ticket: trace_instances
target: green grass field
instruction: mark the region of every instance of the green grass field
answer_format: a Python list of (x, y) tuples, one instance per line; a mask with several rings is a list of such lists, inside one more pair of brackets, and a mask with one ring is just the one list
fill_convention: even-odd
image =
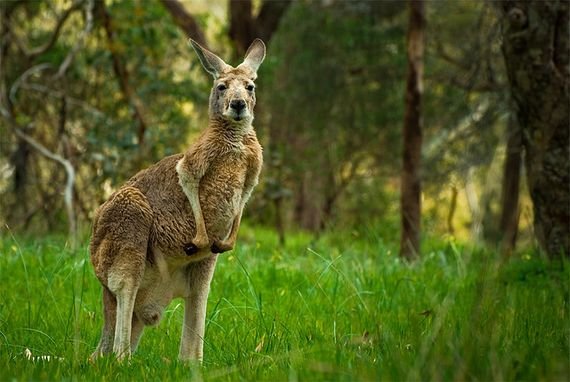
[[(0, 238), (0, 381), (21, 380), (104, 380), (201, 380), (288, 381), (341, 380), (349, 381), (490, 380), (567, 381), (570, 377), (570, 347), (569, 320), (570, 264), (565, 262), (548, 263), (531, 251), (502, 264), (495, 253), (461, 246), (452, 242), (427, 241), (423, 258), (412, 266), (400, 262), (393, 246), (373, 234), (349, 235), (326, 235), (317, 240), (301, 235), (291, 236), (285, 248), (278, 248), (273, 233), (260, 229), (245, 228), (235, 251), (220, 257), (209, 300), (204, 363), (201, 367), (185, 365), (176, 360), (183, 312), (182, 302), (176, 300), (169, 306), (159, 327), (146, 329), (139, 348), (130, 361), (120, 365), (111, 356), (90, 364), (86, 359), (96, 346), (102, 321), (99, 286), (89, 263), (86, 241), (74, 257), (65, 247), (65, 241), (56, 237), (17, 239), (5, 233)], [(27, 348), (35, 357), (51, 355), (51, 360), (31, 360), (24, 356)]]

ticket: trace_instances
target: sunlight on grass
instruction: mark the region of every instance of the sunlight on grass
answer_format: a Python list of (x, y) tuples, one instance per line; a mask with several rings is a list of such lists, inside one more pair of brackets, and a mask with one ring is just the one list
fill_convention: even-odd
[[(34, 241), (5, 237), (0, 239), (0, 284), (3, 288), (0, 309), (0, 380), (67, 380), (77, 378), (95, 380), (129, 380), (140, 378), (147, 380), (414, 380), (566, 380), (569, 375), (568, 293), (570, 277), (568, 263), (547, 263), (533, 252), (503, 264), (496, 254), (473, 248), (466, 248), (454, 242), (425, 243), (430, 249), (419, 262), (409, 265), (402, 263), (391, 248), (372, 235), (326, 235), (316, 240), (304, 235), (292, 235), (284, 248), (277, 247), (277, 238), (269, 230), (245, 228), (240, 246), (233, 252), (220, 257), (209, 300), (204, 364), (201, 368), (184, 365), (176, 360), (183, 315), (182, 301), (175, 300), (168, 308), (160, 325), (146, 330), (138, 350), (130, 362), (120, 365), (111, 357), (92, 363), (86, 361), (97, 342), (101, 324), (100, 287), (92, 272), (85, 245), (73, 256), (58, 237), (47, 237)], [(26, 357), (26, 348), (34, 358)]]

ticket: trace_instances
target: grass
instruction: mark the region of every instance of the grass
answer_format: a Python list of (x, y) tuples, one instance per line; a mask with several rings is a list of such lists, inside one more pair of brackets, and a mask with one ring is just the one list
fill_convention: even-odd
[[(548, 263), (532, 251), (503, 264), (495, 253), (448, 242), (427, 241), (423, 259), (411, 265), (400, 262), (393, 247), (372, 233), (325, 235), (317, 240), (301, 235), (291, 236), (285, 248), (278, 248), (276, 238), (269, 230), (249, 228), (243, 231), (238, 249), (220, 258), (209, 297), (204, 365), (200, 367), (182, 364), (176, 360), (183, 313), (182, 301), (175, 300), (168, 308), (160, 325), (146, 330), (138, 350), (129, 363), (119, 364), (110, 356), (92, 364), (86, 360), (98, 341), (101, 323), (100, 287), (92, 272), (86, 243), (74, 257), (65, 246), (64, 240), (49, 236), (32, 240), (0, 235), (0, 380), (96, 380), (109, 381), (132, 380), (291, 380), (399, 381), (436, 380), (495, 380), (566, 381), (570, 378), (569, 311), (570, 268), (568, 262)], [(52, 356), (50, 360), (30, 360), (24, 355), (27, 348), (36, 356)]]

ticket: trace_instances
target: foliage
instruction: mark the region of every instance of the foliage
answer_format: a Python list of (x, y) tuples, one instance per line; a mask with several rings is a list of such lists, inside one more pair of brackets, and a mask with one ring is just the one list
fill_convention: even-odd
[[(268, 55), (260, 73), (255, 126), (265, 146), (266, 171), (245, 216), (260, 227), (244, 227), (238, 249), (220, 258), (209, 301), (204, 366), (186, 365), (176, 360), (183, 309), (177, 300), (170, 305), (158, 329), (148, 329), (132, 361), (120, 365), (111, 357), (92, 363), (86, 361), (98, 340), (101, 323), (100, 288), (88, 263), (87, 236), (75, 254), (58, 235), (67, 221), (60, 196), (66, 175), (59, 163), (45, 159), (15, 132), (21, 131), (71, 163), (77, 172), (73, 192), (75, 211), (87, 226), (94, 209), (126, 179), (145, 166), (183, 149), (204, 126), (210, 82), (161, 1), (0, 1), (0, 227), (12, 227), (0, 235), (0, 380), (117, 380), (147, 379), (300, 380), (564, 380), (570, 379), (569, 315), (570, 266), (567, 259), (548, 263), (535, 250), (527, 250), (504, 262), (491, 250), (458, 243), (453, 235), (477, 239), (481, 231), (490, 238), (500, 208), (498, 199), (509, 109), (498, 27), (500, 18), (489, 2), (445, 0), (427, 3), (427, 30), (424, 95), (423, 258), (411, 265), (400, 261), (393, 238), (397, 237), (401, 133), (406, 55), (405, 45), (406, 9), (403, 1), (295, 1), (288, 7), (268, 44)], [(226, 58), (236, 54), (224, 15), (226, 1), (184, 4), (195, 12), (196, 27), (206, 29), (211, 48)], [(246, 20), (258, 20), (265, 1), (243, 3)], [(521, 213), (523, 223), (532, 220), (527, 206)], [(65, 14), (58, 38), (49, 43)]]
[[(297, 2), (286, 15), (272, 42), (269, 58), (260, 76), (261, 126), (267, 146), (267, 172), (263, 198), (257, 198), (257, 221), (269, 223), (282, 214), (286, 226), (318, 230), (324, 227), (353, 227), (372, 220), (390, 219), (393, 204), (398, 198), (404, 90), (406, 8), (402, 2), (360, 2), (340, 3)], [(497, 219), (499, 176), (491, 175), (490, 168), (500, 163), (505, 134), (506, 96), (504, 89), (505, 78), (498, 32), (498, 20), (492, 8), (485, 2), (427, 2), (427, 45), (424, 96), (425, 141), (421, 176), (425, 186), (425, 213), (442, 221), (446, 219), (449, 185), (462, 189), (476, 183), (483, 217), (467, 214), (457, 216), (459, 231), (466, 236), (463, 227)], [(438, 229), (440, 233), (448, 228), (442, 224)], [(462, 203), (461, 208), (468, 211), (468, 206)]]
[[(200, 367), (187, 366), (176, 361), (183, 310), (178, 300), (171, 304), (158, 328), (147, 329), (140, 346), (130, 362), (120, 365), (110, 357), (91, 364), (86, 360), (95, 347), (101, 324), (100, 287), (91, 270), (85, 245), (77, 257), (71, 256), (62, 239), (52, 236), (30, 239), (13, 238), (4, 233), (0, 240), (0, 283), (3, 287), (0, 309), (0, 380), (131, 380), (135, 379), (168, 380), (212, 379), (237, 380), (567, 380), (570, 375), (568, 318), (569, 262), (547, 263), (534, 252), (523, 253), (508, 263), (498, 262), (496, 254), (456, 243), (430, 240), (424, 243), (425, 256), (413, 265), (404, 264), (397, 257), (390, 241), (378, 236), (379, 229), (343, 235), (326, 235), (315, 241), (304, 235), (291, 236), (285, 248), (276, 249), (277, 237), (270, 230), (245, 228), (241, 244), (235, 252), (220, 257), (209, 301), (204, 365)], [(62, 357), (32, 361), (23, 356), (26, 348), (35, 356)]]
[[(81, 1), (77, 10), (62, 27), (60, 34), (53, 47), (37, 57), (28, 57), (19, 46), (24, 41), (30, 45), (40, 45), (51, 37), (56, 22), (70, 5), (60, 2), (15, 2), (10, 18), (12, 36), (4, 41), (7, 52), (1, 67), (1, 79), (9, 96), (15, 119), (25, 131), (53, 152), (61, 152), (74, 166), (77, 173), (75, 198), (78, 205), (77, 212), (89, 219), (91, 211), (107, 197), (110, 191), (142, 167), (181, 150), (186, 142), (186, 137), (201, 130), (206, 113), (195, 110), (194, 103), (206, 104), (209, 85), (199, 65), (195, 65), (191, 51), (176, 26), (169, 22), (169, 16), (157, 1), (143, 5), (139, 2), (114, 2), (108, 5), (109, 24), (114, 33), (112, 40), (108, 35), (99, 8), (103, 2), (97, 2), (92, 10), (93, 26), (80, 53), (75, 55), (65, 76), (58, 78), (55, 73), (77, 42), (77, 36), (87, 23), (88, 1)], [(57, 230), (62, 223), (57, 214), (62, 205), (57, 196), (60, 191), (63, 175), (60, 167), (35, 153), (9, 130), (2, 132), (3, 138), (0, 155), (0, 164), (7, 170), (2, 176), (13, 176), (13, 185), (0, 189), (2, 210), (12, 213), (1, 217), (15, 227), (43, 231), (46, 219), (50, 230)], [(144, 133), (144, 147), (139, 140), (139, 127), (134, 115), (133, 102), (135, 98), (140, 102), (148, 126)], [(126, 74), (118, 75), (115, 66), (115, 58), (124, 65)], [(132, 90), (130, 98), (121, 87), (122, 78)], [(30, 68), (36, 75), (24, 75)]]
[[(285, 17), (272, 42), (273, 55), (263, 74), (269, 79), (264, 81), (261, 96), (265, 101), (265, 116), (267, 120), (270, 155), (279, 155), (287, 170), (277, 182), (294, 193), (294, 198), (288, 201), (286, 209), (295, 210), (297, 216), (288, 216), (303, 228), (320, 229), (332, 216), (332, 208), (343, 217), (348, 218), (337, 202), (341, 195), (356, 178), (374, 179), (382, 171), (394, 174), (398, 162), (391, 159), (398, 153), (396, 142), (402, 117), (402, 83), (405, 58), (403, 34), (403, 24), (393, 19), (406, 8), (396, 3), (392, 12), (385, 15), (386, 8), (370, 2), (363, 2), (331, 6), (315, 2), (300, 3), (294, 5)], [(387, 150), (378, 150), (379, 144)], [(377, 189), (378, 184), (374, 182), (373, 188)]]
[[(366, 223), (390, 220), (398, 201), (405, 66), (406, 5), (401, 1), (292, 2), (268, 44), (268, 56), (260, 72), (255, 125), (265, 147), (265, 170), (246, 217), (257, 224), (275, 225), (284, 237), (285, 229), (300, 228), (316, 232), (335, 227), (350, 229)], [(186, 44), (186, 37), (160, 2), (120, 1), (95, 2), (92, 29), (63, 78), (54, 79), (54, 73), (68, 55), (87, 23), (86, 0), (78, 0), (79, 7), (69, 17), (53, 47), (37, 57), (27, 57), (19, 47), (20, 42), (36, 48), (49, 40), (58, 19), (71, 4), (64, 1), (11, 3), (1, 10), (12, 9), (9, 25), (13, 34), (2, 41), (5, 50), (0, 73), (0, 89), (8, 93), (27, 69), (47, 64), (52, 66), (22, 80), (12, 99), (15, 118), (25, 132), (72, 163), (77, 171), (74, 195), (75, 209), (81, 223), (88, 225), (95, 208), (126, 179), (149, 164), (183, 149), (205, 125), (209, 80)], [(426, 4), (427, 18), (424, 107), (425, 131), (422, 176), (427, 219), (441, 222), (430, 226), (439, 234), (446, 232), (450, 188), (460, 190), (458, 213), (452, 217), (457, 234), (465, 238), (477, 225), (498, 220), (500, 179), (496, 170), (503, 159), (507, 108), (497, 15), (487, 2), (445, 0)], [(19, 139), (1, 118), (0, 175), (0, 222), (19, 232), (62, 231), (66, 221), (60, 196), (66, 176), (61, 166), (42, 157)], [(206, 4), (187, 3), (199, 26), (205, 29), (213, 50), (228, 58), (235, 54), (228, 30), (229, 16), (224, 16), (225, 2), (220, 0)], [(114, 65), (117, 60), (126, 68), (130, 97)], [(113, 37), (109, 38), (106, 24), (98, 8), (104, 3)], [(466, 202), (467, 188), (476, 191), (475, 206)], [(248, 17), (255, 21), (264, 2), (258, 2)], [(145, 130), (140, 128), (139, 108), (147, 125)], [(483, 233), (493, 233), (492, 222), (484, 226)]]

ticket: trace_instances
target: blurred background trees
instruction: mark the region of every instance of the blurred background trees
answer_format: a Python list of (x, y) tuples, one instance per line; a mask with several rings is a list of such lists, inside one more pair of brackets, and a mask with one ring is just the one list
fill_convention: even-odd
[[(205, 125), (210, 82), (185, 41), (191, 35), (224, 57), (234, 57), (236, 62), (253, 37), (262, 37), (268, 44), (268, 56), (260, 72), (255, 125), (265, 148), (266, 169), (246, 215), (251, 223), (273, 226), (284, 242), (288, 230), (299, 229), (317, 233), (323, 230), (337, 230), (394, 241), (399, 235), (399, 205), (406, 69), (407, 2), (399, 1), (176, 1), (134, 1), (48, 0), (2, 2), (0, 12), (0, 223), (15, 232), (65, 231), (77, 220), (80, 232), (87, 232), (94, 209), (137, 170), (183, 149)], [(536, 49), (525, 49), (527, 39), (546, 49), (532, 34), (524, 34), (528, 23), (544, 16), (541, 12), (513, 3), (449, 0), (425, 3), (426, 32), (424, 58), (423, 125), (420, 177), (422, 184), (422, 226), (425, 234), (503, 246), (508, 253), (516, 242), (533, 243), (533, 218), (543, 210), (534, 209), (521, 176), (535, 170), (529, 152), (529, 115), (520, 111), (540, 110), (540, 95), (546, 77), (538, 78), (531, 95), (524, 92), (525, 80), (512, 75), (518, 66), (536, 59)], [(563, 77), (549, 81), (564, 100), (568, 97), (568, 41), (558, 37), (556, 67)], [(568, 152), (568, 102), (559, 102), (560, 123), (553, 148), (561, 155)], [(566, 164), (551, 162), (561, 173), (557, 187), (567, 186), (560, 194), (568, 196), (568, 154)], [(527, 19), (519, 26), (513, 26), (512, 6), (521, 9)], [(551, 0), (551, 13), (560, 15), (560, 1)], [(554, 36), (568, 35), (564, 21)], [(559, 209), (568, 214), (568, 202), (560, 198)], [(551, 240), (551, 235), (538, 234), (541, 243)], [(530, 55), (527, 61), (517, 59), (522, 50)], [(523, 100), (533, 99), (539, 106), (528, 106)], [(509, 85), (513, 86), (513, 101), (509, 100)], [(531, 191), (536, 183), (529, 179)]]
[(410, 259), (416, 258), (420, 254), (421, 208), (421, 178), (420, 174), (423, 133), (422, 103), (423, 87), (425, 32), (425, 4), (423, 0), (410, 0), (409, 5), (409, 19), (406, 39), (407, 55), (407, 67), (404, 120), (402, 137), (403, 145), (402, 165), (400, 187), (401, 230), (400, 249), (400, 255), (405, 258)]
[(566, 1), (552, 1), (518, 1), (500, 4), (503, 24), (503, 49), (512, 96), (516, 109), (516, 116), (521, 128), (521, 138), (526, 156), (527, 181), (533, 205), (535, 235), (541, 246), (551, 255), (570, 254), (570, 150), (569, 140), (570, 118), (569, 113), (570, 53), (570, 3)]

